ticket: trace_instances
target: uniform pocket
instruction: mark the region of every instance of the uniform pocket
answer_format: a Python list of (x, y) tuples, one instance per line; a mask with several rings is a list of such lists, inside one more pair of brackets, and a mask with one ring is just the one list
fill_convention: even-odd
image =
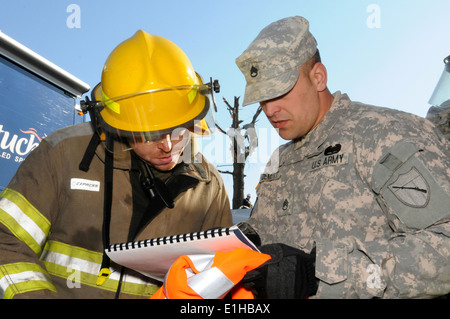
[(348, 269), (348, 248), (343, 243), (319, 240), (316, 243), (316, 271), (315, 273), (317, 278), (329, 284), (335, 284), (343, 281), (347, 279)]

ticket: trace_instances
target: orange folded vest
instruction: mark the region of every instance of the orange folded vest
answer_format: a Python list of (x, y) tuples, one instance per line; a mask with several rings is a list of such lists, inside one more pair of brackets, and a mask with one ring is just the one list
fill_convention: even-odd
[(246, 273), (258, 267), (271, 258), (269, 255), (248, 249), (241, 248), (228, 252), (218, 252), (214, 255), (188, 255), (179, 257), (172, 265), (167, 274), (163, 285), (150, 299), (217, 299), (222, 298), (230, 292), (233, 299), (254, 299), (253, 293), (239, 284)]

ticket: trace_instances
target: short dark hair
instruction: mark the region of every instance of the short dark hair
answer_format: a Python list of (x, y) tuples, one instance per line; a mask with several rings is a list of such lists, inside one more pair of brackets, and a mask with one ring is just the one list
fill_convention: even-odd
[(320, 53), (318, 48), (316, 52), (313, 57), (313, 58), (315, 61), (315, 63), (321, 62), (321, 58)]
[(301, 66), (301, 70), (306, 73), (307, 73), (312, 69), (315, 64), (321, 62), (321, 58), (319, 50), (317, 49), (316, 53), (305, 63)]

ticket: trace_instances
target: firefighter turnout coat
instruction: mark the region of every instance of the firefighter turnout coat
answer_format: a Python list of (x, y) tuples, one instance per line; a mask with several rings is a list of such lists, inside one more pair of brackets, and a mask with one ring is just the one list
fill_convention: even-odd
[[(89, 122), (56, 131), (41, 142), (22, 164), (6, 189), (0, 195), (0, 295), (4, 298), (114, 298), (120, 282), (120, 298), (148, 298), (158, 289), (160, 284), (129, 269), (125, 270), (122, 276), (120, 266), (111, 262), (111, 274), (100, 287), (96, 283), (102, 261), (103, 243), (102, 239), (104, 192), (104, 162), (105, 152), (103, 142), (98, 146), (88, 171), (79, 170), (79, 166), (93, 133)], [(216, 169), (200, 154), (189, 164), (182, 163), (177, 166), (166, 181), (174, 197), (175, 206), (171, 210), (147, 198), (135, 177), (140, 174), (133, 164), (131, 152), (117, 152), (114, 157), (112, 205), (110, 227), (110, 242), (115, 243), (152, 238), (205, 230), (215, 227), (229, 227), (232, 221), (228, 197), (221, 178)]]

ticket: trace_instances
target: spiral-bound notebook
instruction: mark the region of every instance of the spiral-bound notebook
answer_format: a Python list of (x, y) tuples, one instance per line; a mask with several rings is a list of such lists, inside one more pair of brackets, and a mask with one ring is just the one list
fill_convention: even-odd
[(210, 229), (206, 231), (151, 239), (110, 245), (106, 252), (110, 259), (116, 263), (139, 272), (149, 277), (162, 281), (165, 275), (175, 260), (182, 255), (209, 254), (213, 255), (218, 251), (228, 252), (238, 248), (245, 248), (254, 250), (258, 250), (254, 244), (245, 236), (237, 226), (233, 226), (229, 228)]

